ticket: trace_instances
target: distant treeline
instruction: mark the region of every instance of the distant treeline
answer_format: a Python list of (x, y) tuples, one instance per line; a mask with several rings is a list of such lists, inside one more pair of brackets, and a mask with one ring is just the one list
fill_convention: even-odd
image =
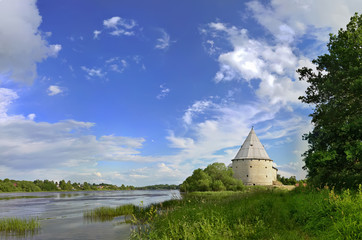
[(181, 186), (177, 185), (172, 184), (174, 185), (162, 184), (156, 184), (158, 185), (153, 185), (141, 187), (136, 187), (137, 190), (173, 190), (180, 189), (178, 188)]
[(282, 176), (278, 174), (277, 175), (277, 180), (281, 182), (284, 185), (291, 185), (302, 184), (308, 182), (305, 180), (297, 180), (295, 176), (292, 176), (288, 178)]
[(50, 191), (86, 191), (109, 190), (146, 190), (169, 189), (178, 189), (178, 185), (173, 185), (163, 184), (141, 187), (127, 186), (123, 184), (119, 186), (104, 183), (98, 184), (93, 183), (93, 184), (85, 182), (83, 183), (73, 183), (69, 181), (62, 180), (58, 182), (47, 180), (37, 180), (33, 181), (15, 180), (11, 180), (7, 178), (3, 180), (0, 179), (0, 192), (27, 192)]

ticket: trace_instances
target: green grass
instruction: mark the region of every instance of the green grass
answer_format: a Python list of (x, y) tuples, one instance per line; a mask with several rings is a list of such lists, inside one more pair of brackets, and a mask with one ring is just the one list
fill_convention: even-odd
[(291, 192), (275, 189), (250, 189), (246, 192), (228, 192), (210, 193), (212, 192), (186, 194), (182, 200), (171, 200), (143, 210), (145, 213), (142, 221), (137, 222), (137, 215), (133, 218), (134, 229), (131, 235), (131, 239), (288, 239), (292, 240), (307, 239), (362, 239), (362, 189), (354, 193), (347, 190), (339, 194), (327, 189), (320, 191), (298, 188)]
[(0, 219), (0, 232), (10, 233), (21, 234), (31, 233), (35, 233), (39, 230), (40, 226), (39, 220), (36, 218), (25, 219), (19, 218), (14, 218), (16, 217), (12, 218), (4, 218)]
[(117, 207), (104, 207), (106, 206), (100, 207), (92, 210), (84, 211), (83, 216), (85, 220), (94, 221), (110, 221), (116, 217), (120, 216), (129, 215), (133, 214), (135, 210), (136, 206), (130, 204), (126, 205), (122, 205)]

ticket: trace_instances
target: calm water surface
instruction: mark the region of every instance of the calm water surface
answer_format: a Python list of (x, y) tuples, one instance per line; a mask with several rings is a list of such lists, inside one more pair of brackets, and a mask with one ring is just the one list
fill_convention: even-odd
[[(30, 193), (0, 193), (0, 218), (5, 217), (21, 217), (25, 218), (32, 217), (39, 217), (41, 220), (41, 229), (36, 235), (24, 237), (26, 239), (42, 240), (55, 239), (75, 239), (79, 240), (92, 239), (103, 239), (107, 240), (124, 239), (128, 239), (130, 228), (130, 224), (120, 224), (116, 219), (110, 222), (88, 222), (83, 220), (83, 211), (92, 209), (103, 206), (117, 206), (132, 203), (130, 204), (140, 205), (142, 200), (144, 205), (161, 202), (176, 197), (180, 196), (179, 191), (174, 190), (160, 191), (155, 191), (137, 190), (135, 191), (99, 191), (67, 192), (52, 192)], [(0, 239), (25, 239), (20, 236), (7, 236), (0, 232)]]

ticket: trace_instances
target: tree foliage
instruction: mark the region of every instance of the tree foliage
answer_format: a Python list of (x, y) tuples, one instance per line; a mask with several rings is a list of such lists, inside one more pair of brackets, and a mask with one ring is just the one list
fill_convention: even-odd
[(303, 154), (305, 163), (304, 168), (308, 170), (308, 176), (314, 184), (321, 186), (329, 185), (338, 188), (357, 187), (358, 183), (362, 183), (362, 166), (361, 161), (362, 143), (361, 139), (362, 135), (362, 42), (362, 15), (356, 13), (349, 22), (346, 29), (340, 29), (337, 35), (330, 34), (330, 40), (327, 45), (329, 53), (320, 56), (312, 62), (316, 65), (316, 72), (310, 68), (304, 67), (297, 70), (300, 75), (300, 80), (305, 80), (310, 84), (305, 93), (307, 93), (299, 98), (304, 103), (311, 104), (315, 107), (314, 111), (311, 115), (314, 128), (312, 132), (304, 135), (304, 139), (308, 141), (309, 146), (308, 150)]
[(296, 176), (292, 176), (288, 178), (280, 175), (281, 174), (277, 174), (277, 180), (281, 182), (284, 185), (294, 185), (298, 182), (301, 182), (296, 180)]
[(219, 191), (230, 190), (234, 191), (243, 189), (243, 184), (241, 180), (238, 180), (233, 177), (233, 170), (227, 167), (222, 163), (214, 163), (209, 165), (203, 170), (199, 168), (199, 169), (194, 170), (193, 174), (184, 181), (180, 186), (180, 190), (184, 192), (205, 191)]
[(86, 182), (82, 184), (74, 182), (68, 181), (62, 180), (58, 183), (53, 181), (45, 180), (26, 181), (11, 180), (7, 178), (3, 180), (0, 179), (0, 192), (27, 192), (50, 191), (80, 191), (84, 190), (84, 191), (107, 190), (133, 190), (136, 188), (133, 186), (127, 186), (123, 185), (119, 187), (115, 185), (102, 183), (100, 184), (90, 184)]

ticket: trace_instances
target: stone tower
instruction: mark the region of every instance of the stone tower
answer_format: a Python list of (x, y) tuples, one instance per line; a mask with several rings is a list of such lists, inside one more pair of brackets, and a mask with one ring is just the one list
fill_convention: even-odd
[(273, 161), (271, 160), (257, 136), (252, 128), (249, 134), (235, 157), (232, 161), (232, 168), (234, 172), (234, 177), (242, 180), (245, 185), (272, 185), (274, 180), (276, 182), (277, 174), (277, 169), (272, 166)]

